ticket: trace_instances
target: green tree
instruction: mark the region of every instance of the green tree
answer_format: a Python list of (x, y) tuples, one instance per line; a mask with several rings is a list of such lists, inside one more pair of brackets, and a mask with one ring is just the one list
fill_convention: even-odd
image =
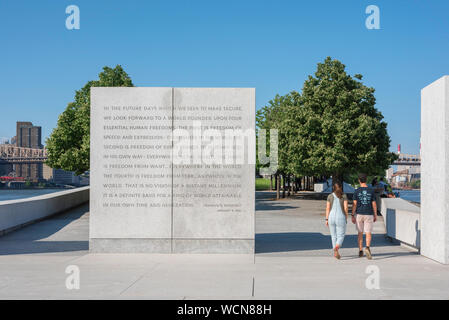
[(51, 167), (76, 172), (76, 174), (81, 174), (89, 169), (90, 147), (90, 87), (132, 87), (133, 84), (130, 78), (119, 64), (115, 68), (105, 67), (99, 75), (99, 80), (90, 81), (82, 88), (75, 93), (74, 101), (69, 103), (66, 109), (58, 118), (57, 126), (46, 141), (46, 146), (48, 153), (48, 159), (46, 163)]
[(420, 189), (420, 187), (421, 181), (419, 180), (414, 180), (414, 181), (410, 183), (410, 186), (415, 189)]
[[(270, 130), (275, 128), (278, 132), (278, 163), (277, 172), (273, 175), (275, 176), (277, 196), (279, 199), (281, 180), (284, 185), (289, 180), (292, 173), (289, 169), (288, 140), (289, 125), (290, 121), (287, 115), (291, 114), (290, 109), (295, 107), (300, 97), (299, 92), (293, 91), (285, 96), (276, 95), (274, 99), (269, 101), (268, 105), (257, 111), (256, 116), (256, 122), (258, 130), (265, 129), (267, 137), (266, 138), (267, 151), (268, 156), (272, 152), (270, 142)], [(257, 170), (270, 165), (261, 165), (258, 160), (256, 166)]]
[[(256, 122), (258, 133), (260, 129), (266, 129), (266, 135), (267, 157), (270, 153), (270, 129), (277, 129), (279, 138), (278, 153), (278, 172), (284, 172), (286, 168), (286, 157), (284, 139), (283, 123), (287, 114), (287, 109), (290, 106), (292, 97), (290, 94), (284, 96), (276, 95), (274, 99), (269, 101), (267, 106), (265, 106), (256, 112)], [(258, 157), (256, 167), (257, 168), (270, 166), (268, 164), (264, 165), (260, 164)], [(259, 143), (259, 138), (257, 142)]]
[(387, 130), (387, 123), (383, 121), (383, 116), (375, 107), (374, 88), (368, 87), (361, 82), (363, 76), (358, 74), (353, 77), (346, 73), (344, 64), (329, 57), (322, 63), (318, 63), (317, 71), (305, 81), (300, 99), (299, 104), (289, 109), (288, 122), (283, 122), (288, 128), (288, 159), (289, 169), (296, 174), (301, 174), (311, 176), (321, 175), (328, 176), (332, 175), (336, 180), (342, 181), (344, 175), (359, 172), (365, 172), (369, 174), (377, 174), (388, 167), (394, 160), (396, 156), (389, 151), (390, 139)]

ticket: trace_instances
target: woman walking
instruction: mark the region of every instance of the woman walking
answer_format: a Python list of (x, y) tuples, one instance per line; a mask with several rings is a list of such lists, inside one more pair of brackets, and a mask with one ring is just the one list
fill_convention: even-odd
[(345, 235), (346, 230), (346, 226), (348, 215), (348, 201), (347, 197), (343, 192), (342, 184), (339, 182), (333, 182), (333, 193), (330, 194), (327, 199), (326, 216), (326, 226), (328, 226), (330, 230), (332, 242), (332, 246), (334, 251), (334, 258), (340, 259), (339, 247), (341, 248)]

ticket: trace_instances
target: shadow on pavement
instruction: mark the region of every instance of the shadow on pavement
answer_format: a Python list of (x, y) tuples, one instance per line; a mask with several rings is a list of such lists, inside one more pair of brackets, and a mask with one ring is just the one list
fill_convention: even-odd
[(266, 201), (258, 201), (256, 204), (256, 211), (273, 211), (289, 209), (297, 209), (301, 208), (299, 206), (295, 206), (283, 205), (278, 202)]
[[(287, 232), (285, 233), (266, 233), (256, 234), (255, 239), (256, 239), (255, 243), (256, 253), (267, 253), (284, 252), (297, 251), (320, 250), (331, 249), (331, 239), (329, 235), (315, 232)], [(386, 240), (384, 234), (373, 234), (373, 247), (388, 247), (401, 246), (398, 244), (394, 244)], [(346, 235), (342, 248), (358, 248), (357, 239), (357, 235)], [(415, 254), (412, 251), (411, 254)]]
[[(26, 254), (39, 253), (47, 253), (66, 252), (88, 250), (89, 246), (88, 239), (82, 240), (86, 238), (83, 233), (83, 230), (78, 230), (75, 228), (62, 234), (55, 235), (59, 231), (74, 221), (79, 219), (90, 210), (88, 204), (85, 204), (66, 212), (55, 215), (49, 218), (12, 232), (0, 237), (0, 255)], [(54, 240), (48, 238), (54, 235)]]

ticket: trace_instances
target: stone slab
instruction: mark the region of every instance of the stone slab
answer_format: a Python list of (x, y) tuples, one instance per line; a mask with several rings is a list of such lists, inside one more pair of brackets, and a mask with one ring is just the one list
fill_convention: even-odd
[(449, 174), (449, 76), (444, 76), (421, 90), (421, 231), (421, 253), (425, 256), (445, 264), (449, 264), (449, 192), (448, 188)]
[(397, 240), (402, 243), (418, 249), (420, 248), (420, 238), (421, 234), (420, 219), (420, 207), (417, 206), (401, 198), (381, 198), (381, 211), (385, 224), (387, 236)]
[(50, 216), (76, 207), (89, 201), (89, 187), (83, 187), (74, 189), (57, 192), (39, 196), (22, 199), (3, 201), (0, 202), (0, 236), (24, 227), (46, 218)]
[(210, 253), (233, 254), (249, 254), (254, 253), (255, 243), (255, 239), (173, 239), (173, 253)]
[(137, 238), (133, 239), (113, 238), (90, 238), (89, 245), (89, 250), (93, 253), (171, 253), (172, 251), (171, 245), (172, 247), (171, 239), (153, 239)]
[[(172, 88), (91, 88), (91, 159), (90, 238), (120, 238), (160, 238), (167, 239), (171, 238), (171, 189), (170, 146), (172, 106)], [(150, 148), (159, 145), (160, 149)]]
[[(247, 253), (254, 252), (255, 215), (254, 174), (255, 165), (247, 151), (254, 149), (250, 144), (255, 138), (255, 90), (250, 88), (91, 88), (91, 196), (90, 249), (94, 252), (154, 252)], [(226, 159), (225, 137), (232, 129), (234, 133), (245, 133), (247, 138), (232, 140), (232, 159)]]
[[(93, 254), (86, 251), (72, 251), (71, 241), (88, 242), (88, 207), (84, 206), (82, 213), (77, 209), (35, 224), (0, 238), (0, 298), (7, 299), (271, 299), (449, 299), (449, 266), (440, 264), (387, 241), (383, 238), (384, 230), (376, 229), (384, 225), (380, 221), (375, 223), (375, 234), (383, 237), (373, 239), (373, 261), (358, 257), (356, 231), (353, 225), (348, 227), (341, 260), (333, 259), (329, 233), (323, 221), (324, 201), (298, 199), (268, 200), (275, 193), (257, 192), (257, 231), (275, 235), (268, 238), (275, 242), (276, 255), (259, 254), (255, 255), (187, 254)], [(68, 274), (64, 271), (69, 264), (80, 268), (80, 290), (68, 290), (65, 285)], [(370, 275), (366, 267), (378, 266), (380, 273), (380, 289), (368, 289), (364, 284)], [(25, 251), (18, 246), (38, 248), (41, 241), (54, 243), (51, 247), (54, 251)], [(302, 251), (288, 251), (299, 247)], [(302, 237), (307, 234), (315, 234), (310, 237)]]
[[(244, 159), (240, 163), (236, 160), (228, 164), (223, 162), (207, 164), (204, 148), (210, 143), (204, 138), (201, 146), (203, 150), (203, 164), (198, 168), (191, 168), (182, 164), (174, 168), (174, 186), (173, 233), (173, 238), (215, 239), (254, 239), (255, 181), (254, 164), (248, 164), (248, 157), (247, 148), (237, 149), (232, 152), (244, 155)], [(226, 130), (240, 130), (244, 132), (249, 128), (254, 134), (255, 122), (255, 89), (203, 88), (174, 88), (174, 128), (189, 128), (194, 126), (194, 120), (200, 125), (202, 134), (206, 136), (206, 130), (213, 130), (224, 138)], [(222, 241), (216, 249), (222, 248)], [(189, 198), (181, 197), (190, 194)], [(209, 247), (214, 242), (208, 242)], [(194, 245), (196, 251), (198, 243)]]

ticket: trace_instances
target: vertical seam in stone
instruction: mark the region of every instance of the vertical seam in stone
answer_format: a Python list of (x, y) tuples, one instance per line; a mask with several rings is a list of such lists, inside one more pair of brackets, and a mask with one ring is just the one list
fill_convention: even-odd
[(174, 172), (173, 157), (173, 141), (174, 121), (174, 88), (172, 87), (172, 117), (171, 140), (172, 140), (171, 145), (171, 197), (171, 242), (170, 240), (171, 248), (171, 253), (173, 253), (173, 247), (174, 235), (173, 231), (174, 225), (174, 220), (173, 222), (174, 214), (173, 210), (174, 202), (174, 198), (173, 194), (174, 190), (173, 186), (174, 180), (174, 175), (173, 177)]
[(254, 297), (255, 289), (255, 278), (253, 275), (252, 281), (253, 279), (252, 284), (252, 297)]

